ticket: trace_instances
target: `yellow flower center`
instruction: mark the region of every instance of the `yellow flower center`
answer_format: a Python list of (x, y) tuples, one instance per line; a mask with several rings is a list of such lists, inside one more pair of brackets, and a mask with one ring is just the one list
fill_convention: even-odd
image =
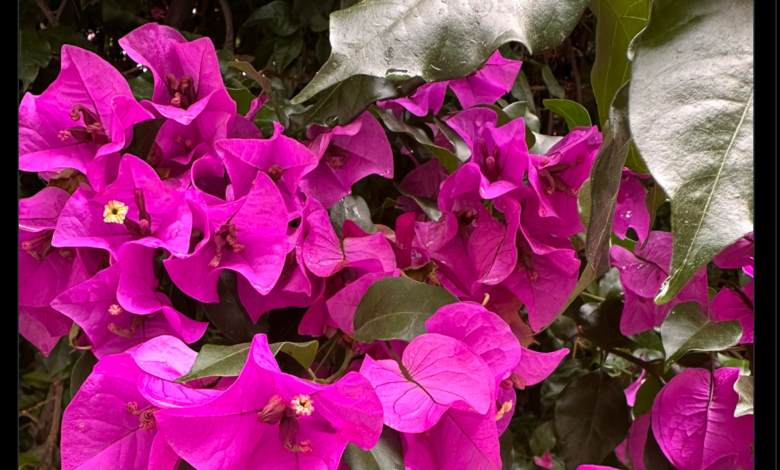
[(110, 315), (115, 316), (120, 315), (123, 311), (123, 310), (121, 306), (117, 304), (113, 304), (109, 307), (108, 311)]
[(510, 411), (511, 411), (513, 403), (512, 401), (505, 401), (501, 406), (498, 411), (496, 415), (495, 420), (498, 421), (503, 418), (504, 414)]
[(130, 208), (120, 201), (113, 200), (108, 202), (105, 206), (103, 215), (104, 217), (104, 222), (108, 223), (112, 223), (123, 224), (127, 213)]
[(313, 404), (313, 400), (309, 396), (305, 395), (298, 395), (293, 398), (290, 404), (291, 407), (297, 416), (309, 416), (313, 413), (314, 409)]

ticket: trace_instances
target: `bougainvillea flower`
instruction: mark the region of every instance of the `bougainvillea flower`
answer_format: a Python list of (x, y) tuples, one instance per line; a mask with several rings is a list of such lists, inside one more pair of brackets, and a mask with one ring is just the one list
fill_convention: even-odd
[(61, 460), (63, 470), (112, 468), (120, 470), (136, 470), (150, 468), (150, 451), (158, 431), (154, 416), (157, 408), (147, 401), (136, 387), (136, 380), (142, 373), (129, 354), (109, 355), (100, 360), (64, 412), (62, 424)]
[[(427, 200), (433, 205), (437, 205), (436, 201), (438, 197), (440, 185), (449, 175), (442, 163), (436, 158), (431, 158), (429, 161), (415, 168), (408, 173), (400, 183), (400, 187), (409, 195)], [(402, 210), (407, 211), (413, 211), (421, 216), (426, 214), (419, 205), (410, 197), (400, 195), (397, 199), (398, 203), (397, 207)]]
[(312, 125), (307, 131), (308, 147), (319, 160), (318, 166), (301, 180), (301, 189), (308, 195), (315, 198), (327, 209), (351, 192), (352, 185), (368, 175), (375, 174), (392, 180), (394, 173), (392, 151), (386, 135), (381, 125), (367, 110), (359, 117), (346, 126), (337, 126), (331, 129)]
[(475, 72), (461, 79), (426, 84), (418, 88), (413, 94), (408, 97), (393, 100), (377, 102), (379, 106), (393, 109), (394, 105), (403, 107), (413, 114), (419, 116), (425, 116), (430, 111), (437, 115), (443, 104), (447, 86), (449, 86), (458, 99), (463, 109), (467, 109), (479, 104), (492, 104), (511, 89), (523, 62), (504, 59), (499, 51), (495, 51), (487, 61), (484, 66)]
[(557, 367), (560, 362), (570, 351), (566, 348), (547, 353), (538, 352), (522, 347), (521, 359), (513, 370), (509, 379), (516, 388), (523, 389), (527, 386), (535, 385), (541, 382), (549, 376)]
[(110, 267), (99, 272), (93, 277), (60, 294), (52, 303), (52, 307), (77, 323), (89, 339), (95, 356), (100, 358), (106, 355), (121, 352), (157, 336), (170, 335), (191, 344), (201, 338), (209, 324), (190, 319), (172, 308), (170, 301), (162, 292), (156, 292), (158, 281), (154, 278), (153, 261), (154, 250), (138, 245), (128, 244), (120, 251), (119, 260)]
[(123, 243), (133, 240), (154, 248), (164, 248), (176, 255), (183, 255), (188, 252), (192, 227), (192, 214), (182, 192), (174, 191), (163, 183), (153, 169), (145, 162), (134, 156), (127, 154), (121, 159), (117, 180), (96, 194), (83, 184), (71, 197), (60, 215), (52, 242), (57, 247), (93, 247), (107, 249), (114, 257)]
[(288, 249), (287, 227), (288, 217), (284, 202), (272, 179), (264, 173), (259, 173), (248, 195), (237, 200), (220, 205), (206, 207), (209, 230), (191, 256), (180, 259), (168, 258), (164, 264), (174, 283), (186, 294), (202, 302), (219, 302), (217, 284), (222, 270), (229, 269), (242, 275), (262, 294), (268, 293), (275, 285), (282, 271)]
[(577, 467), (577, 470), (619, 470), (613, 467), (612, 467), (597, 465), (581, 465)]
[(375, 445), (381, 433), (382, 408), (368, 381), (357, 373), (349, 373), (332, 385), (318, 385), (281, 372), (269, 348), (265, 335), (256, 335), (252, 342), (247, 361), (237, 380), (220, 396), (202, 405), (161, 410), (155, 415), (162, 433), (175, 452), (195, 467), (206, 470), (227, 469), (246, 470), (258, 468), (277, 469), (337, 469), (342, 454), (349, 441), (366, 450)]
[(739, 322), (742, 328), (742, 336), (740, 340), (740, 344), (753, 343), (754, 321), (753, 294), (753, 280), (737, 291), (725, 287), (720, 290), (712, 300), (711, 307), (711, 315), (712, 319), (719, 322), (724, 321), (735, 320)]
[(753, 243), (754, 241), (753, 232), (744, 236), (728, 247), (726, 248), (713, 258), (713, 262), (721, 269), (729, 269), (742, 268), (748, 266), (750, 267), (750, 274), (752, 278), (753, 254)]
[(58, 171), (68, 168), (74, 169), (86, 175), (94, 187), (99, 190), (116, 176), (116, 168), (107, 168), (108, 161), (118, 160), (118, 152), (132, 141), (132, 125), (154, 117), (136, 102), (124, 77), (111, 65), (95, 54), (66, 44), (61, 51), (61, 70), (56, 80), (39, 97), (27, 93), (22, 100), (19, 111), (19, 170), (41, 172)]
[(461, 341), (469, 347), (473, 353), (481, 357), (490, 369), (494, 377), (494, 382), (497, 386), (500, 381), (508, 377), (521, 358), (521, 346), (509, 327), (500, 317), (474, 302), (460, 302), (443, 306), (425, 322), (426, 330), (430, 333), (442, 334)]
[(401, 435), (405, 443), (404, 462), (408, 470), (444, 470), (457, 469), (482, 470), (500, 470), (502, 467), (495, 414), (491, 413), (481, 414), (450, 408), (441, 417), (435, 425), (428, 430), (420, 433), (406, 433)]
[(523, 185), (523, 180), (528, 167), (528, 152), (525, 140), (525, 122), (520, 118), (511, 121), (503, 126), (497, 127), (497, 114), (493, 110), (485, 108), (474, 108), (457, 114), (446, 122), (465, 140), (471, 150), (471, 158), (469, 162), (454, 173), (443, 183), (439, 197), (439, 207), (443, 210), (452, 210), (451, 200), (478, 183), (478, 195), (484, 199), (492, 199)]
[[(107, 356), (99, 361), (64, 413), (62, 431), (62, 461), (64, 469), (92, 469), (113, 468), (124, 470), (152, 469), (157, 470), (175, 470), (180, 460), (158, 432), (155, 415), (160, 408), (175, 406), (191, 406), (206, 402), (222, 393), (216, 389), (193, 389), (171, 382), (187, 372), (194, 362), (197, 354), (177, 339), (169, 336), (160, 336), (120, 354)], [(151, 384), (164, 384), (169, 395), (162, 401), (150, 401), (144, 391)], [(172, 398), (178, 400), (177, 405), (170, 405), (164, 401)]]
[(427, 334), (415, 338), (404, 351), (402, 361), (404, 369), (394, 360), (374, 360), (369, 356), (365, 357), (360, 373), (367, 378), (376, 391), (384, 410), (384, 423), (393, 429), (408, 433), (421, 433), (435, 425), (446, 411), (451, 408), (483, 414), (487, 413), (492, 404), (493, 380), (490, 370), (483, 360), (472, 352), (463, 342), (440, 334)]
[(385, 272), (392, 271), (396, 266), (394, 253), (392, 248), (383, 234), (379, 232), (369, 235), (349, 219), (344, 222), (341, 239), (337, 236), (329, 218), (327, 211), (323, 210), (314, 210), (306, 219), (311, 229), (303, 242), (302, 256), (306, 267), (314, 274), (320, 277), (327, 277), (332, 275), (347, 266), (360, 268), (372, 272)]
[(644, 451), (651, 422), (651, 413), (647, 413), (636, 418), (629, 429), (628, 440), (628, 450), (634, 470), (645, 470), (644, 459)]
[(528, 324), (526, 324), (520, 316), (519, 311), (524, 304), (512, 292), (503, 285), (500, 284), (495, 286), (484, 286), (480, 292), (484, 301), (484, 294), (487, 293), (489, 297), (485, 307), (490, 311), (495, 313), (504, 320), (520, 343), (525, 348), (538, 343), (533, 336), (533, 332)]
[(496, 207), (503, 211), (510, 226), (517, 227), (516, 242), (516, 263), (511, 272), (502, 283), (527, 306), (529, 314), (529, 322), (533, 331), (538, 331), (552, 321), (558, 314), (576, 284), (579, 272), (580, 261), (567, 238), (555, 237), (529, 223), (519, 222), (522, 216), (521, 207), (517, 200), (507, 197), (499, 201)]
[(415, 249), (414, 245), (415, 237), (415, 229), (414, 225), (418, 215), (413, 212), (408, 212), (401, 215), (396, 219), (395, 228), (395, 240), (392, 245), (399, 268), (403, 269), (413, 266), (421, 266), (426, 264), (429, 260), (428, 254), (421, 250)]
[(215, 48), (211, 40), (207, 38), (200, 38), (189, 42), (174, 28), (153, 23), (149, 23), (135, 29), (118, 41), (120, 45), (131, 59), (149, 68), (154, 77), (154, 90), (151, 103), (145, 102), (160, 115), (186, 125), (194, 122), (204, 136), (211, 135), (209, 141), (213, 142), (227, 137), (228, 130), (232, 127), (236, 112), (235, 102), (231, 99), (223, 83)]
[(625, 438), (615, 449), (614, 451), (617, 458), (623, 464), (628, 466), (629, 464), (627, 452), (628, 452), (628, 438)]
[(533, 458), (534, 464), (540, 467), (544, 468), (549, 469), (553, 468), (553, 461), (549, 449), (545, 449), (545, 452), (540, 456), (534, 456)]
[(441, 269), (437, 272), (442, 283), (457, 296), (467, 298), (473, 297), (485, 285), (497, 285), (513, 273), (517, 258), (515, 241), (519, 219), (508, 220), (508, 226), (499, 222), (480, 204), (473, 205), (467, 204), (472, 208), (459, 210), (455, 213), (445, 212), (439, 222), (415, 222), (414, 227), (416, 237), (412, 247), (426, 253)]
[(639, 377), (627, 387), (623, 390), (626, 397), (627, 403), (629, 407), (633, 407), (635, 402), (637, 393), (643, 382), (646, 374), (646, 371), (643, 369)]
[(531, 155), (528, 177), (529, 182), (538, 197), (538, 216), (543, 219), (548, 218), (557, 219), (566, 232), (555, 234), (562, 237), (571, 236), (586, 230), (579, 217), (577, 202), (577, 194), (584, 181), (589, 177), (590, 171), (602, 141), (602, 135), (595, 126), (588, 128), (581, 127), (572, 129), (563, 139), (551, 147), (545, 155)]
[(621, 333), (625, 335), (631, 335), (660, 326), (673, 306), (684, 301), (696, 301), (706, 310), (709, 304), (705, 267), (698, 271), (688, 283), (672, 301), (664, 305), (655, 305), (653, 298), (663, 282), (667, 278), (672, 254), (672, 234), (668, 232), (652, 231), (649, 235), (645, 246), (637, 242), (633, 253), (617, 245), (613, 245), (610, 250), (610, 263), (620, 271), (620, 280), (625, 292), (625, 303), (620, 325)]
[(655, 398), (652, 409), (652, 431), (663, 453), (678, 470), (703, 470), (709, 468), (736, 468), (741, 453), (748, 451), (753, 443), (753, 414), (734, 418), (734, 412), (739, 397), (733, 387), (741, 369), (724, 367), (713, 371), (697, 368), (688, 368), (671, 379)]
[(633, 228), (638, 237), (638, 242), (643, 243), (649, 233), (651, 224), (650, 217), (646, 204), (647, 194), (640, 180), (649, 178), (649, 175), (641, 175), (624, 167), (617, 197), (613, 225), (613, 231), (618, 238), (625, 239), (628, 228)]
[[(300, 180), (317, 166), (318, 158), (306, 147), (293, 139), (283, 135), (283, 126), (274, 122), (274, 133), (270, 138), (261, 140), (251, 139), (226, 139), (215, 144), (217, 151), (222, 158), (232, 183), (235, 197), (241, 197), (249, 192), (258, 173), (262, 172), (268, 175), (276, 183), (288, 206), (288, 211), (300, 210), (299, 204), (294, 203)], [(297, 214), (290, 216), (297, 219)]]
[(91, 277), (100, 267), (103, 261), (102, 253), (98, 250), (83, 248), (54, 248), (51, 243), (58, 218), (69, 197), (68, 193), (56, 187), (47, 187), (31, 197), (19, 201), (19, 326), (20, 334), (32, 342), (46, 357), (62, 336), (68, 333), (72, 321), (49, 306), (52, 300), (63, 291)]

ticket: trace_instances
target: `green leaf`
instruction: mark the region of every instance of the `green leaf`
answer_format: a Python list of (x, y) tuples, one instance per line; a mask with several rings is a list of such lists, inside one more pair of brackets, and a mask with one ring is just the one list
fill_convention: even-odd
[[(225, 346), (208, 344), (204, 345), (188, 373), (174, 382), (181, 383), (206, 377), (225, 377), (238, 376), (246, 363), (251, 343), (243, 343), (235, 345)], [(275, 357), (280, 350), (291, 356), (305, 368), (310, 368), (317, 351), (319, 343), (315, 340), (304, 343), (281, 342), (269, 344), (269, 348)]]
[(663, 345), (666, 355), (666, 367), (688, 352), (695, 351), (702, 352), (722, 350), (737, 344), (742, 336), (742, 329), (738, 321), (713, 322), (697, 302), (685, 302), (675, 306), (667, 316), (660, 328)]
[(650, 224), (652, 229), (656, 216), (657, 212), (661, 205), (667, 201), (667, 197), (662, 188), (656, 183), (652, 187), (648, 193), (646, 199), (646, 205), (650, 218)]
[(51, 49), (54, 54), (59, 54), (63, 45), (67, 44), (72, 45), (95, 52), (95, 48), (93, 44), (87, 40), (84, 34), (69, 26), (59, 25), (52, 27), (48, 27), (38, 32), (39, 36), (50, 43)]
[(575, 319), (577, 323), (581, 326), (584, 337), (598, 346), (604, 348), (632, 348), (637, 346), (634, 342), (620, 333), (620, 322), (623, 309), (623, 301), (618, 297), (612, 297), (598, 304), (592, 303), (587, 303), (581, 306)]
[(228, 346), (207, 344), (203, 346), (189, 372), (185, 375), (174, 382), (180, 383), (206, 377), (223, 377), (238, 376), (243, 368), (246, 362), (251, 343), (244, 343)]
[[(452, 145), (455, 151), (455, 156), (462, 162), (467, 162), (471, 157), (471, 150), (469, 146), (460, 134), (459, 134), (448, 124), (434, 116), (434, 122), (448, 140)], [(503, 111), (504, 110), (494, 109), (498, 117), (497, 122), (497, 127), (503, 125), (501, 122), (501, 116), (507, 116)], [(508, 115), (507, 117), (507, 123), (509, 120)]]
[(287, 37), (281, 37), (276, 40), (271, 58), (275, 66), (276, 71), (280, 73), (296, 58), (300, 55), (303, 44), (303, 34), (300, 30), (296, 33)]
[(433, 221), (437, 221), (441, 218), (442, 214), (438, 207), (436, 200), (422, 197), (418, 197), (406, 192), (403, 188), (394, 181), (392, 182), (396, 188), (401, 194), (414, 200), (427, 216)]
[(536, 455), (542, 455), (547, 450), (551, 450), (555, 447), (556, 443), (554, 428), (554, 424), (552, 420), (545, 422), (536, 428), (529, 442), (530, 450)]
[(237, 108), (237, 112), (242, 115), (245, 115), (249, 110), (251, 106), (252, 101), (256, 98), (247, 88), (226, 88), (231, 98), (236, 102)]
[(72, 362), (70, 354), (71, 349), (67, 338), (63, 336), (51, 351), (48, 357), (44, 357), (43, 361), (50, 378), (54, 378), (61, 372), (67, 368)]
[(546, 154), (549, 150), (551, 148), (563, 138), (562, 136), (550, 136), (538, 133), (534, 131), (533, 134), (535, 139), (535, 143), (529, 150), (530, 154), (538, 155), (542, 155)]
[(558, 100), (552, 99), (548, 99), (543, 101), (545, 108), (564, 118), (570, 130), (576, 127), (585, 126), (590, 127), (592, 124), (587, 110), (581, 105), (574, 101), (562, 99)]
[(359, 304), (354, 317), (355, 332), (349, 335), (355, 340), (366, 343), (382, 340), (400, 339), (406, 341), (411, 341), (416, 337), (427, 332), (424, 322), (433, 315), (440, 307), (457, 302), (457, 299), (444, 288), (430, 285), (399, 277), (382, 279), (371, 285)]
[(635, 402), (632, 411), (635, 419), (651, 410), (655, 397), (660, 391), (662, 387), (656, 378), (652, 375), (647, 375), (637, 392)]
[(630, 124), (634, 142), (656, 181), (670, 198), (672, 207), (672, 230), (674, 241), (669, 277), (665, 280), (655, 298), (657, 305), (671, 300), (702, 266), (706, 265), (716, 254), (753, 229), (753, 0), (693, 0), (687, 1), (655, 0), (647, 27), (635, 39), (630, 96)]
[(533, 53), (555, 46), (569, 34), (579, 19), (587, 2), (586, 0), (565, 0), (554, 2), (539, 2), (535, 0), (486, 0), (477, 4), (464, 0), (450, 0), (445, 6), (438, 0), (376, 0), (368, 2), (361, 2), (347, 9), (333, 12), (330, 17), (331, 56), (314, 78), (298, 96), (293, 99), (293, 103), (301, 103), (323, 90), (352, 76), (361, 74), (393, 80), (418, 76), (429, 82), (460, 78), (477, 70), (500, 45), (512, 41), (520, 41)]
[(253, 26), (259, 23), (263, 23), (271, 32), (278, 36), (289, 36), (296, 32), (300, 26), (297, 19), (292, 15), (289, 3), (282, 0), (276, 0), (255, 10), (244, 23), (241, 28), (242, 29)]
[(501, 470), (513, 470), (514, 458), (514, 436), (511, 429), (507, 428), (499, 437), (500, 455), (502, 466)]
[(622, 176), (622, 170), (631, 140), (628, 130), (628, 83), (618, 93), (614, 101), (610, 116), (610, 130), (605, 133), (605, 138), (591, 170), (590, 197), (591, 206), (585, 246), (585, 254), (588, 262), (567, 302), (560, 311), (561, 314), (578, 295), (596, 279), (610, 269), (609, 251), (616, 200)]
[(256, 334), (268, 332), (267, 314), (261, 317), (257, 324), (254, 324), (242, 305), (238, 298), (236, 279), (236, 272), (229, 270), (223, 270), (217, 285), (219, 299), (219, 303), (199, 303), (198, 306), (215, 327), (230, 340), (239, 343), (249, 343)]
[(51, 47), (48, 41), (42, 39), (36, 31), (31, 29), (20, 29), (19, 34), (20, 55), (19, 58), (19, 78), (22, 82), (22, 90), (26, 91), (30, 84), (34, 81), (38, 74), (39, 69), (47, 66), (51, 58)]
[(375, 233), (377, 229), (371, 219), (370, 211), (365, 200), (360, 196), (347, 195), (328, 210), (330, 221), (339, 237), (341, 236), (343, 224), (346, 220), (350, 220), (363, 230), (371, 234)]
[(619, 89), (630, 77), (630, 66), (627, 55), (628, 47), (631, 40), (640, 32), (647, 22), (648, 14), (648, 0), (590, 0), (589, 7), (596, 17), (596, 51), (595, 60), (591, 72), (591, 83), (598, 107), (600, 123), (605, 124), (609, 118), (609, 111), (614, 97)]
[(42, 463), (34, 453), (30, 452), (19, 453), (18, 458), (19, 463), (18, 468), (21, 470), (25, 467), (30, 467), (34, 468), (39, 467)]
[(292, 342), (287, 342), (273, 343), (268, 346), (275, 356), (281, 351), (294, 358), (303, 368), (308, 369), (312, 364), (315, 358), (319, 345), (318, 341), (314, 340), (300, 343)]
[(647, 432), (647, 438), (645, 444), (643, 456), (643, 461), (644, 465), (647, 470), (676, 470), (676, 467), (673, 466), (666, 457), (655, 438), (651, 423)]
[(753, 402), (754, 390), (753, 377), (749, 376), (741, 375), (734, 384), (734, 389), (737, 393), (739, 397), (737, 405), (734, 414), (735, 417), (739, 417), (753, 414)]
[(123, 155), (130, 154), (145, 160), (149, 153), (160, 129), (166, 120), (165, 118), (160, 118), (143, 121), (133, 126), (133, 139), (130, 144), (124, 149), (119, 152)]
[(43, 370), (37, 369), (33, 371), (26, 374), (21, 377), (22, 381), (23, 381), (32, 386), (39, 389), (48, 390), (52, 383), (52, 379)]
[(350, 470), (396, 470), (404, 468), (401, 440), (398, 432), (384, 425), (382, 433), (378, 442), (371, 450), (365, 451), (351, 443), (347, 445), (342, 458), (344, 462)]
[(151, 72), (148, 71), (136, 77), (127, 80), (134, 97), (138, 100), (151, 100), (153, 95), (154, 89), (153, 78)]
[(71, 373), (70, 384), (70, 391), (71, 397), (75, 397), (82, 384), (87, 380), (98, 360), (92, 352), (86, 349), (76, 361)]
[(591, 205), (591, 191), (590, 189), (591, 181), (589, 177), (582, 184), (577, 194), (577, 203), (580, 220), (586, 228), (589, 226)]
[(562, 100), (565, 99), (565, 92), (558, 82), (549, 66), (545, 65), (542, 68), (542, 78), (545, 83), (550, 94)]
[(241, 61), (230, 61), (226, 63), (226, 68), (234, 68), (242, 71), (245, 75), (259, 84), (270, 101), (266, 105), (270, 105), (275, 112), (278, 122), (282, 124), (285, 128), (289, 128), (289, 118), (283, 108), (283, 100), (273, 87), (271, 80), (262, 73), (255, 70), (253, 66), (249, 62)]
[(125, 25), (130, 25), (134, 23), (137, 27), (136, 18), (139, 16), (140, 4), (139, 0), (103, 0), (102, 10), (103, 22), (106, 23), (115, 23)]
[(323, 91), (316, 96), (317, 101), (303, 112), (290, 115), (290, 121), (296, 130), (305, 128), (308, 124), (315, 123), (331, 127), (339, 125), (343, 126), (352, 121), (365, 111), (373, 101), (392, 99), (404, 96), (410, 93), (421, 83), (419, 79), (402, 82), (390, 82), (380, 78), (361, 75), (356, 75)]
[(534, 98), (530, 85), (524, 72), (521, 68), (516, 78), (510, 93), (517, 100), (526, 103), (529, 111), (534, 114), (536, 114), (537, 110), (535, 105)]
[(567, 470), (574, 470), (580, 465), (588, 463), (600, 463), (626, 437), (630, 423), (629, 409), (623, 389), (616, 381), (603, 371), (599, 370), (588, 374), (570, 383), (563, 391), (556, 402), (554, 422), (562, 457), (565, 461)]
[[(447, 149), (434, 144), (429, 136), (424, 129), (408, 124), (404, 122), (393, 114), (392, 110), (373, 107), (372, 110), (382, 121), (390, 131), (407, 134), (419, 143), (442, 163), (448, 172), (452, 173), (458, 168), (458, 157)], [(457, 145), (453, 145), (456, 151), (463, 151), (461, 144), (459, 143)], [(469, 150), (467, 144), (465, 149)], [(449, 126), (444, 125), (450, 130)], [(460, 142), (466, 143), (461, 140), (457, 142)]]

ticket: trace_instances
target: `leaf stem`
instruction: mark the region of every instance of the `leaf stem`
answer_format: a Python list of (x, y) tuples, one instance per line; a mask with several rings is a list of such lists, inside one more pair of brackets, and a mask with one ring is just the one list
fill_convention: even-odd
[(355, 358), (360, 354), (356, 354), (351, 348), (345, 350), (345, 355), (344, 360), (341, 365), (338, 371), (329, 377), (325, 379), (314, 379), (315, 382), (325, 384), (331, 384), (345, 375), (349, 366), (354, 358)]
[(584, 291), (579, 294), (582, 296), (587, 297), (591, 299), (595, 300), (599, 302), (602, 302), (606, 300), (605, 298), (588, 293), (585, 291)]
[[(665, 385), (665, 381), (658, 372), (657, 365), (656, 363), (647, 362), (642, 360), (622, 351), (608, 347), (599, 346), (602, 350), (610, 354), (613, 354), (626, 360), (636, 365), (645, 370), (652, 375), (663, 385)], [(592, 342), (594, 341), (581, 332), (580, 334), (586, 339)]]

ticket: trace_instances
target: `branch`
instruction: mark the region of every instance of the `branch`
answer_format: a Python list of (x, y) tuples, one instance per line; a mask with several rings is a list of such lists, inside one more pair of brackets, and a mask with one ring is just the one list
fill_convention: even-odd
[(61, 16), (67, 3), (67, 0), (63, 0), (58, 8), (54, 13), (53, 13), (46, 3), (46, 0), (36, 0), (37, 4), (42, 11), (44, 15), (47, 19), (49, 26), (57, 26), (59, 19)]
[(225, 18), (226, 30), (224, 43), (223, 48), (232, 51), (234, 50), (234, 32), (233, 25), (232, 12), (227, 0), (219, 0)]
[(356, 354), (351, 348), (345, 350), (345, 356), (341, 366), (340, 366), (339, 370), (329, 377), (325, 379), (315, 379), (314, 381), (318, 383), (326, 384), (330, 384), (334, 382), (347, 374), (347, 370), (353, 359), (360, 354)]

